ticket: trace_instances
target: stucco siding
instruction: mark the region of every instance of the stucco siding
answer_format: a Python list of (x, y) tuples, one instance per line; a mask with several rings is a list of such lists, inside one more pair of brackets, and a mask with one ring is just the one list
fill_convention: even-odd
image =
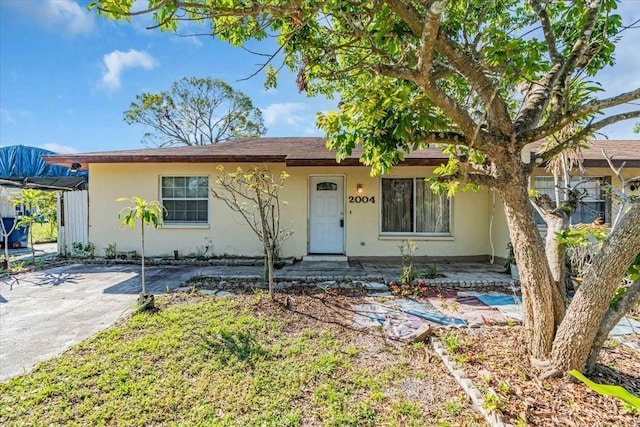
[[(344, 209), (345, 253), (350, 256), (397, 256), (403, 240), (410, 238), (418, 245), (417, 256), (449, 257), (493, 255), (504, 258), (509, 237), (501, 198), (496, 192), (483, 188), (479, 191), (459, 193), (451, 201), (450, 236), (410, 235), (381, 235), (380, 216), (382, 198), (380, 177), (371, 177), (367, 167), (288, 167), (289, 176), (281, 193), (281, 200), (287, 202), (282, 211), (281, 227), (293, 229), (293, 234), (283, 245), (282, 252), (284, 256), (300, 257), (308, 253), (309, 176), (336, 175), (344, 177)], [(102, 254), (107, 246), (115, 243), (118, 250), (139, 250), (140, 230), (121, 229), (117, 214), (127, 203), (116, 202), (116, 198), (138, 196), (148, 200), (160, 200), (160, 176), (208, 176), (210, 185), (214, 185), (218, 172), (215, 164), (190, 163), (114, 164), (91, 163), (89, 191), (90, 241), (96, 245), (98, 254)], [(207, 251), (206, 255), (235, 255), (258, 256), (263, 252), (259, 242), (238, 214), (233, 213), (222, 201), (209, 197), (209, 224), (196, 226), (168, 225), (146, 231), (146, 253), (151, 256), (172, 256), (175, 250), (181, 255), (198, 255)], [(430, 176), (434, 168), (422, 167), (396, 167), (387, 177), (407, 178)], [(593, 168), (588, 171), (589, 176), (610, 176), (613, 185), (619, 188), (620, 184), (608, 168)], [(640, 177), (640, 168), (623, 169), (624, 178)], [(269, 164), (271, 171), (281, 172), (284, 164)], [(250, 166), (246, 164), (224, 164), (226, 170), (233, 170), (238, 166)], [(369, 203), (353, 203), (356, 196), (368, 198)], [(627, 187), (629, 195), (640, 195), (640, 188), (631, 193)], [(612, 203), (612, 216), (616, 213), (617, 203)], [(544, 170), (537, 170), (534, 176), (545, 175)], [(357, 192), (357, 184), (362, 184), (362, 193)]]
[[(492, 208), (493, 199), (488, 189), (458, 194), (451, 202), (451, 235), (434, 237), (421, 235), (380, 235), (381, 182), (379, 177), (370, 177), (368, 167), (288, 167), (289, 176), (281, 193), (281, 200), (287, 202), (282, 211), (281, 227), (292, 228), (294, 234), (283, 244), (282, 255), (300, 257), (308, 253), (309, 175), (340, 175), (344, 177), (344, 217), (346, 254), (350, 256), (399, 256), (399, 247), (404, 239), (411, 238), (418, 244), (418, 256), (478, 256), (490, 254), (489, 226), (490, 217), (500, 210)], [(106, 246), (115, 243), (118, 250), (139, 250), (140, 227), (133, 230), (119, 228), (118, 213), (127, 203), (116, 202), (116, 198), (137, 196), (149, 200), (160, 200), (160, 176), (208, 176), (210, 185), (214, 185), (218, 172), (215, 164), (182, 163), (111, 164), (96, 163), (90, 165), (90, 225), (89, 240), (96, 245), (98, 254), (103, 254)], [(145, 234), (147, 256), (173, 256), (174, 250), (183, 255), (197, 255), (209, 248), (206, 255), (239, 255), (256, 256), (262, 253), (259, 242), (238, 214), (233, 213), (222, 201), (209, 197), (209, 224), (196, 226), (166, 225), (156, 229), (147, 228)], [(396, 167), (389, 176), (398, 177), (415, 177), (430, 176), (433, 168), (417, 167)], [(349, 196), (374, 197), (374, 203), (349, 203)], [(270, 164), (269, 169), (278, 172), (284, 168), (284, 164)], [(226, 170), (234, 170), (238, 164), (224, 164)], [(357, 184), (362, 184), (363, 192), (357, 194)]]

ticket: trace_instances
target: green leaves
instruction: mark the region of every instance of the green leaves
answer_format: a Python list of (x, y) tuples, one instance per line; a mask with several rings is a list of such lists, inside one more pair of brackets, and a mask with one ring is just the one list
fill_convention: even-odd
[(569, 247), (574, 247), (581, 246), (585, 247), (594, 244), (594, 242), (602, 242), (608, 236), (610, 232), (606, 227), (594, 225), (578, 228), (566, 228), (559, 232), (555, 232), (556, 240), (560, 245), (565, 245)]
[(317, 125), (327, 133), (329, 148), (337, 150), (338, 160), (349, 156), (356, 144), (362, 144), (364, 151), (361, 160), (364, 164), (372, 166), (372, 174), (384, 174), (393, 166), (404, 159), (404, 154), (423, 147), (425, 134), (435, 129), (448, 127), (450, 122), (438, 115), (438, 111), (433, 102), (412, 84), (380, 76), (376, 76), (359, 86), (343, 90), (344, 100), (339, 103), (339, 110), (318, 114)]
[(132, 198), (118, 198), (116, 202), (128, 202), (130, 205), (126, 207), (122, 208), (118, 216), (122, 226), (128, 226), (133, 229), (135, 225), (136, 220), (140, 221), (142, 225), (150, 225), (156, 228), (163, 222), (163, 215), (165, 208), (156, 201), (147, 201), (139, 197), (134, 197)]
[(587, 378), (577, 370), (571, 370), (569, 374), (581, 381), (591, 389), (600, 394), (618, 398), (629, 404), (634, 408), (640, 410), (640, 399), (622, 387), (615, 385), (608, 385), (595, 383)]

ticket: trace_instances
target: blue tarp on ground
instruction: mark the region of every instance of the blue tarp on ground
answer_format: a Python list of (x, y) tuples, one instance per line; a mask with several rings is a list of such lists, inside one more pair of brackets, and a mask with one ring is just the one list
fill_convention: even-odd
[(36, 187), (40, 186), (44, 187), (73, 188), (79, 189), (84, 186), (87, 181), (88, 173), (85, 171), (72, 172), (69, 167), (48, 164), (43, 161), (42, 156), (47, 155), (56, 154), (51, 151), (35, 147), (16, 145), (17, 146), (0, 147), (0, 180), (9, 181), (13, 182), (17, 185)]
[[(391, 296), (383, 299), (371, 297), (365, 298), (365, 303), (351, 306), (355, 312), (354, 323), (359, 328), (382, 327), (385, 331), (388, 337), (395, 339), (406, 339), (414, 334), (424, 323), (437, 325), (452, 326), (458, 326), (469, 325), (468, 320), (448, 315), (437, 309), (433, 309), (422, 303), (411, 299), (402, 299)], [(473, 297), (487, 306), (499, 311), (507, 318), (523, 320), (521, 299), (513, 295), (496, 292), (457, 291), (457, 297), (462, 297), (465, 302), (459, 306), (464, 310), (469, 303), (468, 298)], [(611, 332), (610, 336), (637, 334), (640, 330), (640, 322), (624, 317)], [(637, 344), (630, 344), (621, 340), (633, 348), (637, 348)]]

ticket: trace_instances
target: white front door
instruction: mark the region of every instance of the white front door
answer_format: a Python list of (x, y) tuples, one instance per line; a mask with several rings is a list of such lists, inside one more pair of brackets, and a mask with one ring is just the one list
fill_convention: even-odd
[(340, 176), (313, 176), (309, 178), (310, 187), (309, 242), (309, 252), (317, 254), (344, 254), (344, 178)]

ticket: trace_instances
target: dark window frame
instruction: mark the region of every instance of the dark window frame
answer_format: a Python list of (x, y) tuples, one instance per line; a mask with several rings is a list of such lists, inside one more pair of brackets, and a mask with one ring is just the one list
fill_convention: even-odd
[(164, 216), (164, 224), (169, 225), (209, 225), (210, 210), (209, 195), (210, 191), (209, 186), (209, 176), (205, 175), (164, 175), (160, 177), (160, 199), (161, 203), (166, 209)]
[[(569, 221), (572, 225), (583, 223), (593, 223), (596, 218), (600, 218), (607, 223), (611, 222), (611, 211), (612, 213), (611, 198), (606, 194), (606, 190), (601, 183), (611, 184), (611, 176), (602, 176), (586, 177), (574, 176), (570, 178), (570, 185), (573, 187), (577, 185), (576, 189), (581, 192), (587, 190), (587, 196), (581, 197), (577, 210), (571, 217)], [(555, 203), (554, 186), (554, 181), (552, 176), (534, 176), (533, 187), (536, 192), (541, 192), (550, 196), (551, 200)], [(534, 213), (536, 224), (540, 227), (545, 227), (546, 224), (540, 215), (534, 209)], [(541, 185), (542, 181), (548, 185)]]
[[(381, 179), (380, 192), (380, 235), (385, 236), (401, 235), (414, 236), (451, 236), (452, 222), (452, 200), (445, 195), (437, 195), (430, 191), (429, 184), (424, 177), (390, 177)], [(418, 208), (426, 209), (430, 204), (436, 215), (435, 223), (422, 216), (418, 215)], [(393, 207), (393, 200), (389, 200), (391, 191), (395, 193), (394, 199), (399, 204)], [(446, 209), (439, 204), (446, 199)], [(410, 185), (410, 197), (405, 192)], [(428, 201), (425, 196), (434, 197)], [(396, 215), (395, 221), (389, 215)], [(420, 186), (423, 193), (417, 191)]]

